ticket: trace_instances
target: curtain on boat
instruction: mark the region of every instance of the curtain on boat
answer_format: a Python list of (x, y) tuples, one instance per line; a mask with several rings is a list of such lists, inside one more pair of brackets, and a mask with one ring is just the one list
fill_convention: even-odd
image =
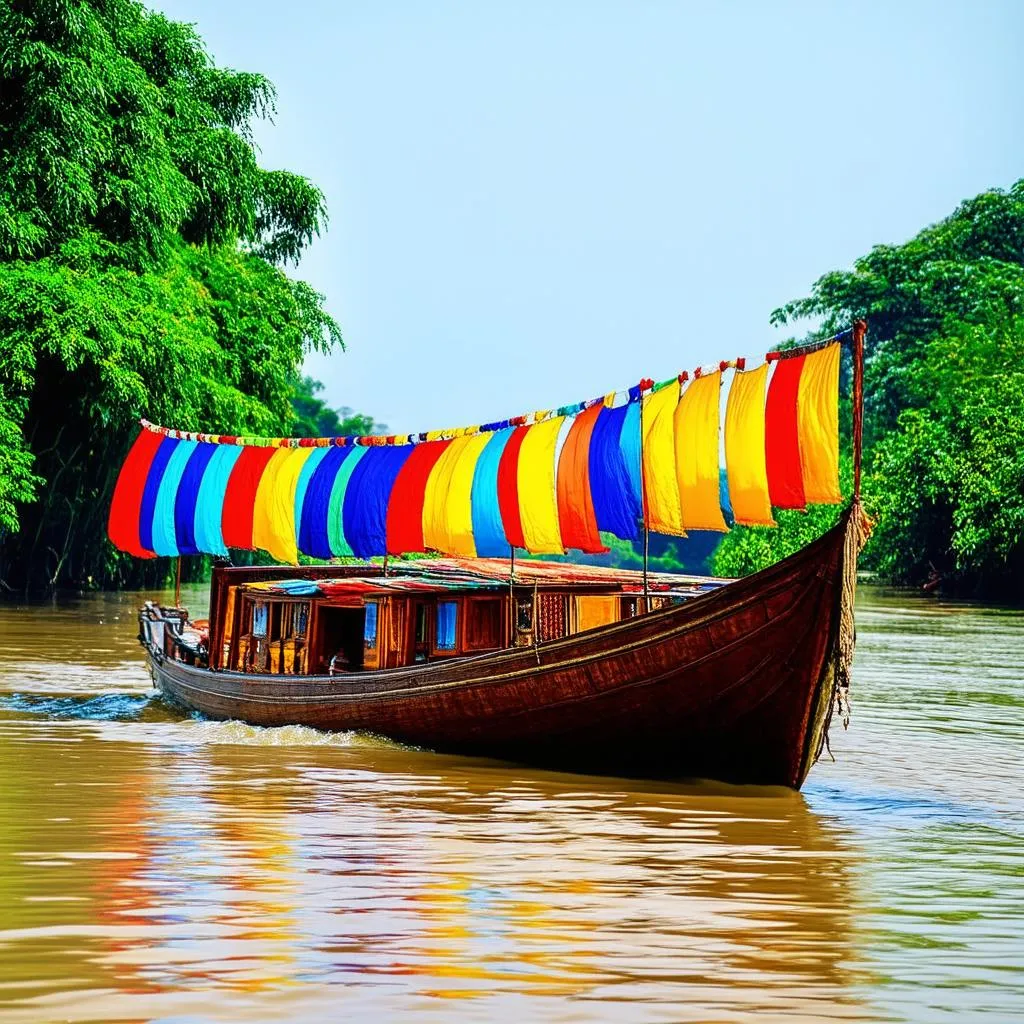
[(501, 557), (513, 547), (539, 554), (604, 551), (607, 534), (633, 541), (643, 529), (684, 537), (687, 530), (726, 530), (730, 524), (774, 526), (773, 509), (841, 501), (838, 473), (838, 396), (840, 345), (834, 343), (770, 356), (770, 361), (747, 372), (741, 361), (615, 394), (557, 409), (478, 426), (399, 437), (260, 439), (184, 433), (146, 423), (124, 461), (110, 508), (108, 534), (117, 548), (140, 557), (199, 553), (224, 554), (231, 548), (266, 550), (279, 561), (295, 563), (300, 553), (322, 559), (432, 551), (466, 557)]

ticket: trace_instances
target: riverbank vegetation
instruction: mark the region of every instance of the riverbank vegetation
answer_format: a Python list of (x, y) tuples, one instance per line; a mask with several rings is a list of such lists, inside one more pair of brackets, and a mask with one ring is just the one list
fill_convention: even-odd
[[(822, 334), (840, 330), (859, 317), (867, 318), (864, 499), (878, 523), (862, 562), (886, 580), (905, 584), (940, 578), (946, 590), (1019, 599), (1024, 561), (1024, 317), (1024, 184), (1023, 180), (1008, 190), (991, 190), (965, 202), (952, 215), (901, 245), (879, 245), (848, 269), (820, 277), (808, 297), (788, 303), (773, 313), (775, 323), (788, 324), (810, 317), (823, 322)], [(783, 514), (778, 532), (736, 530), (721, 542), (713, 562), (715, 570), (728, 575), (752, 571), (786, 551), (808, 530), (829, 521), (829, 509), (805, 515)]]
[[(38, 590), (61, 586), (151, 586), (167, 578), (167, 559), (141, 562), (115, 552), (104, 535), (113, 481), (140, 416), (186, 429), (256, 434), (372, 433), (382, 428), (366, 416), (329, 408), (301, 369), (306, 354), (341, 346), (340, 330), (318, 293), (285, 272), (326, 225), (325, 197), (300, 175), (258, 165), (251, 125), (273, 112), (274, 89), (262, 75), (216, 68), (193, 30), (128, 0), (29, 2), (0, 5), (0, 582), (9, 589)], [(1024, 326), (1024, 185), (1023, 181), (1006, 191), (987, 191), (902, 245), (879, 245), (852, 266), (820, 277), (809, 294), (774, 311), (775, 324), (816, 323), (819, 335), (841, 330), (860, 317), (868, 319), (865, 502), (879, 522), (863, 561), (886, 579), (910, 584), (937, 577), (956, 590), (1018, 597), (1024, 561)], [(718, 544), (710, 568), (723, 576), (750, 572), (799, 547), (834, 520), (836, 508), (779, 515), (779, 530), (735, 529)], [(615, 556), (637, 562), (635, 547)]]
[(103, 586), (151, 585), (166, 576), (167, 561), (140, 562), (118, 554), (105, 539), (105, 520), (113, 482), (140, 415), (184, 429), (213, 429), (234, 433), (285, 434), (295, 418), (292, 400), (305, 387), (299, 371), (305, 354), (341, 344), (339, 329), (312, 288), (284, 273), (327, 222), (324, 196), (299, 174), (259, 167), (251, 134), (253, 121), (273, 113), (274, 89), (263, 76), (215, 67), (192, 28), (148, 11), (133, 1), (30, 3), (0, 7), (0, 573), (8, 588), (35, 590), (65, 584)]

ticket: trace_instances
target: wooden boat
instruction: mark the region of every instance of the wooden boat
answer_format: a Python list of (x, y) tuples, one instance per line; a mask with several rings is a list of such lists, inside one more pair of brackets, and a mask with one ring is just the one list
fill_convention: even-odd
[[(864, 537), (864, 515), (855, 502), (833, 529), (811, 545), (762, 572), (685, 596), (693, 581), (653, 574), (649, 612), (630, 575), (579, 582), (485, 587), (472, 572), (442, 588), (403, 589), (400, 578), (373, 577), (382, 567), (298, 569), (216, 568), (212, 585), (209, 654), (190, 637), (183, 613), (148, 605), (140, 615), (141, 633), (157, 688), (173, 702), (215, 719), (239, 718), (258, 725), (303, 724), (325, 730), (370, 730), (410, 744), (580, 770), (663, 776), (696, 776), (799, 788), (823, 748), (830, 713), (847, 682), (852, 648), (852, 608), (857, 553)], [(618, 620), (574, 633), (570, 621), (556, 638), (538, 636), (542, 603), (583, 606), (589, 599)], [(452, 650), (438, 650), (437, 609), (454, 604), (458, 635)], [(349, 648), (349, 670), (330, 674), (324, 667), (334, 649)], [(252, 617), (268, 626), (254, 647)], [(292, 582), (292, 594), (273, 591), (273, 582)], [(377, 626), (367, 631), (367, 607)], [(307, 580), (308, 593), (293, 583)]]
[[(236, 718), (264, 726), (302, 724), (325, 730), (368, 730), (413, 745), (583, 771), (670, 777), (712, 777), (730, 781), (800, 787), (826, 744), (833, 708), (844, 707), (854, 642), (853, 611), (857, 556), (870, 528), (860, 504), (863, 331), (862, 322), (854, 330), (854, 496), (835, 527), (810, 545), (759, 573), (733, 581), (536, 562), (448, 559), (375, 564), (213, 569), (209, 623), (190, 623), (185, 610), (147, 604), (140, 614), (140, 639), (146, 649), (155, 684), (169, 700), (212, 719)], [(134, 474), (136, 503), (146, 474)], [(138, 529), (133, 532), (122, 546), (138, 548)]]

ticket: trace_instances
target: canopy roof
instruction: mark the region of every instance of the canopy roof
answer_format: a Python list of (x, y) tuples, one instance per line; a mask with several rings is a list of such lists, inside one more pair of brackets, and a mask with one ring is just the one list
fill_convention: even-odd
[[(390, 565), (389, 575), (346, 576), (335, 578), (268, 580), (246, 583), (241, 586), (248, 593), (293, 597), (379, 596), (393, 594), (415, 594), (487, 591), (507, 592), (510, 582), (508, 560), (418, 559)], [(528, 560), (516, 562), (512, 579), (516, 586), (526, 586), (591, 588), (626, 593), (640, 593), (643, 589), (643, 572), (607, 567)], [(716, 589), (730, 580), (674, 573), (652, 573), (647, 576), (650, 593), (694, 596)]]
[(644, 529), (684, 537), (689, 530), (727, 530), (729, 523), (774, 526), (772, 509), (840, 502), (838, 475), (838, 389), (840, 345), (835, 342), (770, 355), (754, 370), (737, 360), (598, 398), (483, 425), (397, 437), (249, 438), (191, 433), (144, 424), (122, 467), (110, 510), (109, 535), (116, 546), (140, 557), (202, 553), (225, 554), (229, 548), (264, 549), (280, 561), (296, 563), (299, 551), (316, 558), (431, 552), (473, 558), (506, 557), (514, 547), (538, 554), (605, 551), (602, 532), (631, 541)]

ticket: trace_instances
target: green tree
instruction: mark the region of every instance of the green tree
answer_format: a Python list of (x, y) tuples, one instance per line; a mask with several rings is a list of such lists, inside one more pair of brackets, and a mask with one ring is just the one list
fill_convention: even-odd
[[(841, 506), (815, 505), (809, 507), (806, 512), (794, 510), (774, 510), (777, 527), (734, 527), (722, 538), (711, 559), (711, 570), (714, 575), (725, 577), (740, 577), (764, 568), (799, 550), (822, 535), (837, 522), (841, 512)], [(849, 495), (852, 491), (852, 460), (845, 456), (840, 459), (840, 481), (842, 494)]]
[(113, 482), (139, 416), (180, 427), (231, 433), (286, 433), (293, 418), (291, 399), (304, 354), (340, 343), (340, 332), (316, 291), (283, 273), (325, 223), (325, 203), (318, 189), (299, 175), (259, 167), (251, 137), (252, 122), (273, 112), (273, 87), (262, 76), (216, 68), (193, 30), (128, 0), (0, 0), (0, 535), (0, 577), (10, 586), (33, 588), (69, 583), (102, 585), (151, 582), (166, 573), (165, 560), (143, 565), (116, 554), (105, 540), (105, 518)]
[[(867, 318), (864, 499), (879, 524), (864, 554), (864, 563), (897, 582), (918, 582), (934, 568), (952, 588), (1020, 597), (1024, 550), (1024, 471), (1022, 465), (1024, 387), (1018, 367), (1024, 351), (1024, 180), (1007, 190), (991, 190), (963, 203), (953, 214), (901, 245), (879, 245), (847, 270), (828, 273), (817, 281), (808, 297), (790, 302), (773, 313), (773, 323), (786, 324), (808, 318), (821, 322), (820, 334), (833, 333), (861, 317)], [(753, 570), (798, 547), (829, 520), (826, 510), (808, 515), (782, 513), (777, 534), (770, 540), (766, 531), (737, 531), (723, 542), (715, 559), (716, 571), (731, 574)]]
[(296, 382), (292, 397), (292, 404), (295, 420), (291, 429), (294, 436), (312, 437), (359, 436), (387, 433), (387, 425), (376, 422), (370, 415), (356, 413), (348, 407), (331, 408), (319, 396), (324, 386), (320, 381), (308, 376), (302, 376)]
[(984, 325), (1020, 316), (1024, 309), (1024, 179), (1008, 190), (993, 189), (963, 203), (951, 216), (927, 228), (903, 245), (880, 245), (856, 261), (852, 270), (831, 272), (818, 279), (808, 297), (788, 303), (772, 313), (772, 322), (783, 325), (806, 317), (823, 321), (823, 334), (839, 331), (861, 316), (870, 323), (866, 346), (866, 440), (869, 445), (894, 427), (903, 409), (925, 407), (933, 398), (917, 371), (930, 343), (960, 324)]
[(963, 589), (1020, 598), (1024, 563), (1024, 367), (1024, 321), (1004, 314), (982, 325), (948, 323), (927, 345), (914, 367), (915, 387), (930, 399), (902, 411), (895, 427), (876, 442), (866, 489), (879, 518), (872, 561), (883, 574), (897, 580), (916, 580), (933, 569)]

